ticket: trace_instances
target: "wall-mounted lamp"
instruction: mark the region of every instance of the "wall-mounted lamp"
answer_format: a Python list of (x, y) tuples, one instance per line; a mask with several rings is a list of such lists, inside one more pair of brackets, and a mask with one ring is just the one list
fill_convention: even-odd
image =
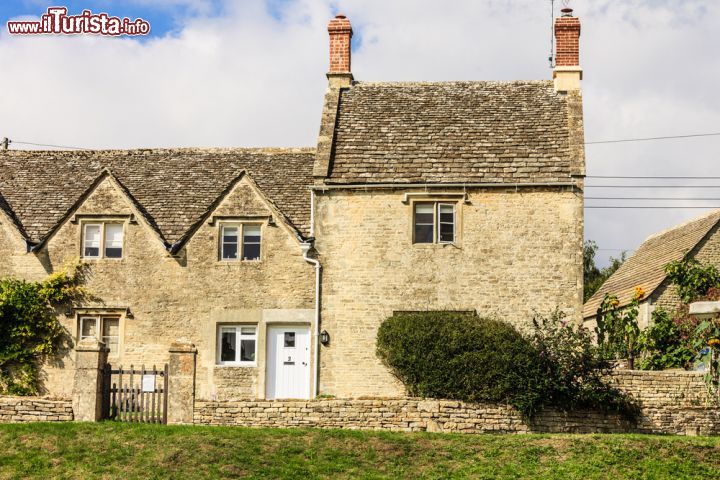
[(328, 345), (330, 341), (330, 337), (329, 333), (325, 330), (323, 330), (320, 335), (320, 340), (321, 344), (326, 346)]

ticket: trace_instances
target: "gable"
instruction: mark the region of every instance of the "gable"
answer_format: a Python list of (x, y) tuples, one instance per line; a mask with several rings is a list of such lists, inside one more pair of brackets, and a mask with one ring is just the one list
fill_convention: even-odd
[(644, 241), (638, 249), (600, 288), (585, 304), (583, 308), (583, 317), (588, 318), (596, 315), (597, 310), (606, 294), (617, 295), (621, 307), (627, 305), (632, 299), (635, 292), (635, 287), (640, 286), (644, 291), (647, 298), (662, 284), (666, 277), (664, 268), (666, 264), (681, 259), (702, 242), (720, 220), (720, 211), (715, 211), (708, 214), (672, 228), (653, 235)]
[[(105, 172), (98, 180), (79, 200), (58, 225), (53, 228), (32, 250), (36, 250), (44, 246), (49, 242), (73, 243), (77, 241), (78, 237), (75, 233), (75, 229), (71, 228), (72, 233), (67, 236), (66, 232), (68, 224), (77, 224), (82, 220), (90, 222), (94, 219), (104, 220), (110, 218), (116, 218), (131, 219), (132, 223), (142, 223), (154, 239), (162, 247), (162, 240), (156, 230), (147, 223), (136, 207), (134, 202), (112, 176), (109, 172)], [(56, 237), (62, 237), (59, 241)], [(79, 244), (75, 250), (79, 250)]]
[(270, 208), (254, 190), (251, 185), (248, 177), (244, 176), (231, 190), (220, 203), (216, 209), (211, 213), (211, 217), (254, 216), (267, 216), (272, 215)]

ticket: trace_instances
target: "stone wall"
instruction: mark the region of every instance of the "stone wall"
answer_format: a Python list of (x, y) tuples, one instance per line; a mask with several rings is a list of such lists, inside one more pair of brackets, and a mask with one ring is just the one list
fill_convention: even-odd
[[(582, 195), (569, 190), (549, 189), (449, 189), (442, 192), (407, 189), (358, 191), (332, 190), (318, 194), (315, 221), (316, 247), (323, 267), (322, 288), (322, 328), (330, 334), (330, 344), (320, 350), (320, 393), (343, 398), (366, 396), (398, 397), (404, 395), (403, 389), (375, 355), (376, 332), (381, 322), (395, 311), (412, 310), (476, 310), (480, 315), (497, 317), (523, 329), (529, 328), (535, 311), (548, 314), (559, 306), (574, 320), (580, 320), (582, 303)], [(457, 221), (455, 244), (413, 244), (413, 201), (444, 201), (456, 203)], [(467, 201), (458, 200), (466, 192)]]
[(526, 421), (515, 409), (504, 405), (470, 404), (456, 401), (407, 398), (329, 399), (305, 401), (244, 401), (222, 402), (196, 401), (194, 415), (195, 424), (218, 425), (235, 425), (253, 427), (307, 427), (407, 431), (433, 431), (471, 433), (617, 433), (626, 432), (680, 434), (720, 434), (720, 408), (709, 405), (705, 385), (700, 374), (689, 372), (654, 372), (618, 371), (613, 374), (613, 381), (636, 399), (641, 407), (641, 414), (634, 423), (617, 415), (594, 411), (564, 412), (552, 409), (546, 409), (530, 421)]
[(69, 421), (73, 421), (73, 415), (72, 402), (69, 400), (57, 400), (38, 397), (24, 397), (0, 396), (0, 423), (39, 422), (48, 422)]
[[(212, 212), (212, 217), (242, 218), (263, 216), (261, 260), (257, 261), (222, 262), (218, 254), (220, 222), (204, 221), (177, 256), (170, 255), (155, 232), (146, 222), (120, 187), (107, 176), (88, 195), (38, 253), (28, 253), (24, 241), (4, 218), (0, 217), (0, 275), (11, 275), (31, 281), (41, 280), (80, 256), (82, 222), (113, 215), (124, 223), (123, 259), (86, 259), (90, 269), (86, 286), (93, 296), (84, 304), (94, 314), (107, 311), (120, 316), (118, 354), (110, 356), (109, 361), (114, 366), (159, 366), (169, 362), (168, 350), (174, 341), (182, 339), (192, 342), (198, 349), (196, 387), (200, 396), (219, 400), (241, 398), (264, 398), (265, 329), (268, 323), (309, 325), (314, 320), (314, 269), (304, 259), (298, 242), (276, 214), (274, 225), (267, 220), (273, 212), (249, 179), (241, 179)], [(216, 366), (217, 327), (224, 323), (240, 323), (258, 326), (257, 364), (243, 367), (243, 383), (229, 377)], [(43, 394), (65, 398), (71, 396), (75, 366), (75, 351), (69, 350), (45, 365)], [(71, 346), (78, 340), (78, 310), (61, 319)]]

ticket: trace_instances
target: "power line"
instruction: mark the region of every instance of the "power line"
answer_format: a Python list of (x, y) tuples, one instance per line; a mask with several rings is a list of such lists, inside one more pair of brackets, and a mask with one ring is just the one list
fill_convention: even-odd
[(600, 144), (622, 143), (629, 142), (652, 141), (657, 140), (680, 139), (701, 137), (720, 136), (720, 132), (715, 132), (711, 133), (692, 134), (686, 135), (664, 136), (655, 137), (635, 138), (624, 139), (605, 140), (589, 142), (585, 142), (585, 145)]
[(585, 209), (667, 209), (720, 209), (720, 206), (584, 206)]
[(612, 176), (592, 175), (588, 175), (584, 178), (616, 179), (626, 179), (665, 180), (673, 179), (674, 180), (699, 180), (720, 179), (720, 176)]
[(9, 143), (12, 144), (28, 145), (30, 146), (47, 147), (65, 149), (85, 150), (85, 148), (81, 147), (68, 146), (48, 144), (44, 144), (20, 141), (10, 140)]
[(636, 188), (640, 189), (647, 188), (684, 188), (688, 189), (693, 188), (720, 188), (720, 185), (585, 185), (585, 188)]
[(633, 200), (646, 201), (650, 200), (675, 201), (720, 201), (720, 198), (712, 198), (708, 197), (704, 198), (696, 197), (698, 198), (684, 197), (584, 197), (585, 200), (628, 200), (635, 201)]

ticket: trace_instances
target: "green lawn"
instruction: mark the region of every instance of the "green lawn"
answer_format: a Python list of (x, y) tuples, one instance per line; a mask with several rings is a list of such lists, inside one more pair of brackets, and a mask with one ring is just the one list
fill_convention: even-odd
[(35, 478), (128, 478), (187, 478), (191, 479), (212, 478), (334, 478), (470, 478), (491, 479), (500, 478), (585, 479), (720, 478), (720, 438), (697, 438), (627, 435), (481, 435), (381, 433), (333, 430), (295, 430), (210, 427), (168, 427), (106, 423), (96, 424), (41, 424), (0, 425), (0, 479)]

